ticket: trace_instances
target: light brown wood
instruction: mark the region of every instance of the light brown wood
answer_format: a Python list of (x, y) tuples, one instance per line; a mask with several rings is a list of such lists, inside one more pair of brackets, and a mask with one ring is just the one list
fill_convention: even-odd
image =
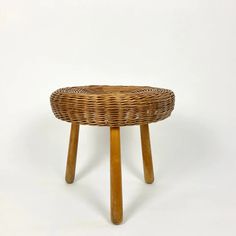
[(120, 128), (118, 127), (111, 127), (110, 130), (110, 183), (111, 205), (111, 219), (114, 224), (120, 224), (122, 221), (123, 217), (123, 213), (122, 192), (122, 179), (121, 170), (120, 139)]
[(65, 179), (68, 184), (69, 182), (69, 184), (74, 182), (75, 172), (76, 165), (77, 151), (78, 142), (79, 130), (79, 124), (77, 123), (71, 123), (70, 139), (69, 144), (68, 154), (67, 161), (66, 172)]
[(146, 125), (140, 125), (141, 141), (142, 148), (143, 164), (144, 174), (145, 182), (149, 184), (153, 183), (154, 179), (153, 167), (151, 150), (150, 137), (149, 132), (149, 128), (148, 124), (144, 124)]

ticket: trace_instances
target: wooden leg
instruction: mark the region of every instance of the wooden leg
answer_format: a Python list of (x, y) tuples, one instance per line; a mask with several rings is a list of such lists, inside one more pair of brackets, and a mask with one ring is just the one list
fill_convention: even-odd
[(111, 127), (110, 130), (110, 183), (111, 205), (111, 219), (114, 224), (119, 224), (121, 223), (123, 218), (122, 189), (122, 181), (121, 170), (120, 149), (120, 128), (118, 127)]
[(78, 139), (79, 133), (79, 124), (77, 123), (71, 123), (71, 128), (69, 145), (67, 161), (66, 172), (65, 179), (68, 184), (73, 183), (75, 175), (76, 160), (77, 154)]
[(141, 140), (142, 148), (143, 163), (144, 173), (145, 182), (149, 184), (153, 183), (154, 179), (153, 167), (152, 160), (151, 148), (150, 141), (149, 128), (148, 124), (143, 124), (145, 125), (140, 125)]

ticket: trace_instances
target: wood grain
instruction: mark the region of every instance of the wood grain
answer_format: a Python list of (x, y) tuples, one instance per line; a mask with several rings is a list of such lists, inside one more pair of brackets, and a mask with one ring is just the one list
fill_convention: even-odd
[(69, 145), (68, 154), (67, 160), (66, 171), (65, 179), (68, 184), (69, 182), (69, 184), (74, 182), (75, 172), (76, 165), (77, 151), (78, 142), (79, 130), (79, 125), (80, 124), (72, 122), (74, 123), (71, 123), (71, 128)]
[(118, 127), (111, 127), (110, 130), (110, 183), (111, 205), (111, 219), (114, 224), (120, 224), (122, 221), (123, 217), (123, 213), (122, 192), (122, 184), (121, 167), (120, 146), (120, 128)]
[(149, 128), (148, 124), (144, 124), (146, 125), (140, 125), (141, 143), (142, 147), (143, 165), (145, 182), (149, 184), (153, 183), (154, 179), (153, 167), (151, 150), (150, 137), (149, 132)]

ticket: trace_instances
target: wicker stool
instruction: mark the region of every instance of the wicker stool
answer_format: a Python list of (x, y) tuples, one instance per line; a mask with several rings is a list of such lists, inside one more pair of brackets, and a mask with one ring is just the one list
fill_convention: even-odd
[(50, 100), (53, 113), (57, 118), (71, 123), (71, 129), (65, 180), (68, 184), (74, 182), (76, 159), (79, 129), (79, 125), (85, 125), (110, 126), (110, 178), (111, 208), (111, 219), (114, 224), (120, 224), (123, 218), (122, 195), (121, 165), (120, 150), (120, 126), (140, 125), (142, 151), (145, 183), (152, 184), (154, 179), (148, 123), (163, 120), (169, 116), (174, 108), (174, 93), (170, 90), (144, 86), (99, 86), (94, 85), (90, 86), (70, 87), (59, 89), (52, 93)]

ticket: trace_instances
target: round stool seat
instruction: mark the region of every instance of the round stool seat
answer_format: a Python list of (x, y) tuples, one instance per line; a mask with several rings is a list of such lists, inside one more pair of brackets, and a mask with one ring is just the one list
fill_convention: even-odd
[(174, 108), (174, 94), (171, 90), (144, 86), (107, 86), (92, 85), (90, 86), (68, 87), (59, 89), (52, 93), (50, 100), (52, 109), (55, 116), (59, 119), (69, 122), (76, 122), (80, 124), (89, 125), (108, 126), (115, 127), (133, 125), (140, 125), (155, 122), (167, 118), (171, 113)]

